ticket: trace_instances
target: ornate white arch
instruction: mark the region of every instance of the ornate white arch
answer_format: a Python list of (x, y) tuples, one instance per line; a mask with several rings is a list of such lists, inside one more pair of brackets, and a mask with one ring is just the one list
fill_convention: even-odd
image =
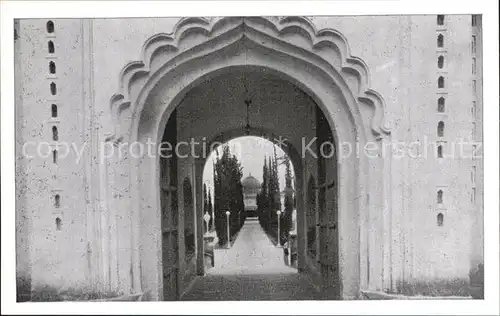
[[(369, 140), (380, 139), (390, 133), (386, 120), (384, 100), (378, 93), (370, 89), (368, 66), (358, 58), (351, 56), (348, 44), (342, 34), (330, 29), (317, 30), (310, 21), (302, 17), (227, 17), (210, 19), (200, 18), (182, 18), (170, 34), (157, 34), (147, 40), (142, 49), (141, 60), (130, 63), (124, 67), (119, 76), (119, 91), (112, 96), (110, 105), (114, 124), (114, 133), (107, 141), (119, 142), (128, 137), (132, 141), (141, 140), (141, 136), (156, 138), (161, 137), (170, 112), (178, 105), (184, 93), (209, 76), (232, 67), (262, 67), (285, 77), (313, 98), (322, 110), (339, 140), (364, 144)], [(360, 286), (366, 286), (368, 270), (372, 276), (380, 273), (382, 263), (369, 256), (382, 248), (383, 225), (374, 224), (381, 221), (384, 201), (383, 188), (378, 184), (383, 183), (388, 164), (381, 158), (368, 161), (366, 157), (353, 157), (338, 163), (339, 183), (339, 234), (347, 234), (341, 240), (340, 255), (344, 297), (354, 297)], [(159, 199), (157, 190), (158, 180), (158, 160), (146, 157), (138, 160), (114, 161), (113, 172), (124, 177), (118, 184), (131, 195), (117, 202), (121, 212), (129, 211), (133, 231), (133, 276), (135, 284), (143, 284), (159, 299), (161, 293), (160, 268), (161, 258), (155, 261), (160, 244), (156, 235), (150, 233), (159, 229)], [(253, 61), (240, 58), (246, 52)], [(227, 55), (217, 59), (218, 53)], [(378, 287), (379, 281), (375, 280), (373, 284)]]
[(143, 46), (140, 60), (128, 63), (122, 70), (119, 77), (119, 91), (112, 96), (110, 107), (115, 127), (113, 135), (107, 140), (120, 141), (130, 128), (130, 118), (139, 114), (141, 105), (140, 98), (144, 98), (148, 91), (147, 84), (153, 82), (162, 69), (174, 67), (186, 60), (212, 53), (230, 43), (248, 40), (256, 44), (266, 46), (270, 39), (277, 42), (285, 42), (293, 47), (292, 51), (295, 55), (328, 72), (339, 81), (346, 84), (357, 103), (371, 106), (370, 129), (377, 139), (390, 133), (389, 123), (386, 121), (384, 100), (378, 93), (370, 88), (370, 76), (368, 66), (359, 58), (351, 56), (349, 47), (344, 36), (336, 30), (330, 29), (317, 30), (306, 17), (289, 17), (228, 17), (207, 19), (199, 17), (182, 18), (176, 25), (172, 33), (163, 33), (157, 34), (148, 39)]

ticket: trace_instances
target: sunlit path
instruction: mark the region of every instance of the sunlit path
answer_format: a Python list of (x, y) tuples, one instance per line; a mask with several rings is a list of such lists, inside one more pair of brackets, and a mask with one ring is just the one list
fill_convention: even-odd
[(257, 218), (248, 218), (241, 229), (233, 246), (229, 249), (219, 249), (215, 250), (215, 267), (207, 271), (208, 274), (267, 274), (285, 274), (296, 273), (297, 270), (286, 265), (285, 266), (283, 249), (273, 245), (261, 227)]

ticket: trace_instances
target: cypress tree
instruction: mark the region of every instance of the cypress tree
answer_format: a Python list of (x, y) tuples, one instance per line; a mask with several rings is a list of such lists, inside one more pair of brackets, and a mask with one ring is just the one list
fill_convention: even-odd
[(268, 210), (267, 210), (269, 219), (272, 219), (272, 215), (271, 215), (274, 210), (275, 206), (275, 199), (274, 192), (275, 194), (274, 175), (273, 177), (274, 170), (272, 160), (270, 156), (268, 159), (268, 175), (267, 173), (268, 179), (268, 190), (267, 194), (268, 202)]
[[(233, 237), (238, 232), (242, 225), (241, 214), (244, 210), (243, 193), (241, 182), (242, 170), (240, 163), (235, 155), (231, 155), (229, 147), (226, 143), (222, 151), (222, 156), (218, 156), (214, 168), (214, 197), (215, 219), (215, 227), (220, 245), (226, 244), (229, 238)], [(227, 222), (226, 211), (230, 211), (229, 226), (231, 236), (227, 236)]]
[(276, 200), (275, 210), (281, 210), (281, 203), (280, 186), (279, 182), (278, 165), (276, 153), (276, 146), (273, 146), (274, 150), (274, 159), (273, 166), (274, 178), (273, 180), (275, 184)]
[(292, 222), (292, 218), (294, 206), (294, 198), (292, 184), (292, 178), (290, 162), (288, 156), (286, 156), (285, 161), (286, 166), (285, 181), (285, 190), (284, 209), (284, 213), (282, 217), (281, 225), (283, 228), (283, 232), (282, 239), (287, 240), (291, 229)]
[(268, 194), (267, 196), (268, 190), (268, 174), (267, 163), (267, 159), (265, 156), (263, 167), (263, 177), (262, 175), (263, 180), (261, 185), (261, 189), (257, 196), (257, 202), (259, 218), (259, 221), (264, 230), (267, 230), (268, 223), (267, 212)]
[(229, 192), (231, 192), (231, 197), (230, 201), (232, 216), (231, 214), (232, 224), (232, 236), (238, 232), (241, 227), (243, 223), (243, 213), (244, 209), (243, 198), (243, 192), (242, 188), (241, 179), (242, 175), (243, 175), (241, 166), (236, 156), (232, 155), (229, 159), (229, 164), (228, 168), (229, 174)]
[(270, 206), (269, 210), (271, 218), (272, 218), (272, 222), (276, 223), (277, 218), (276, 211), (281, 210), (281, 206), (280, 193), (278, 173), (277, 163), (277, 159), (275, 156), (273, 160), (269, 159), (269, 166), (270, 170), (269, 177), (269, 196)]
[(222, 163), (222, 158), (219, 154), (218, 149), (216, 151), (216, 159), (214, 163), (214, 219), (215, 229), (217, 234), (220, 245), (224, 245), (226, 241), (225, 212), (225, 207), (223, 199), (222, 178), (223, 174), (222, 173), (223, 168)]
[(271, 224), (270, 210), (271, 205), (270, 196), (271, 187), (270, 178), (270, 170), (268, 162), (269, 161), (268, 157), (265, 157), (263, 167), (263, 181), (261, 186), (259, 211), (259, 217), (262, 227), (267, 233), (270, 229)]

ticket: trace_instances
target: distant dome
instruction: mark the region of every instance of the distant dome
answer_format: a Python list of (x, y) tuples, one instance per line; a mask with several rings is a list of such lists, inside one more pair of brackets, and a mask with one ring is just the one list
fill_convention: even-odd
[(261, 188), (261, 183), (254, 177), (250, 175), (248, 176), (242, 180), (242, 185), (245, 191), (246, 190), (257, 190)]

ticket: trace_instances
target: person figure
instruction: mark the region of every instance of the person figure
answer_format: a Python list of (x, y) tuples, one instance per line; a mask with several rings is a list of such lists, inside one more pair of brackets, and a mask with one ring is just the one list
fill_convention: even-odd
[(289, 243), (287, 239), (286, 238), (283, 244), (284, 258), (285, 265), (290, 265), (289, 260)]

